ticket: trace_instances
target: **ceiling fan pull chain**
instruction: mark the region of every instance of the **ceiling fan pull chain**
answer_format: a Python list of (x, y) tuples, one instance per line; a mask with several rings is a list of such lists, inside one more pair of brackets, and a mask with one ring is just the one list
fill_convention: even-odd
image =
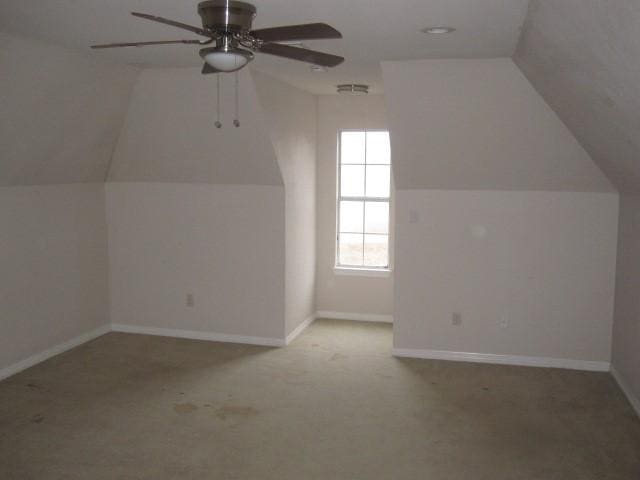
[(216, 128), (220, 129), (222, 126), (222, 124), (220, 120), (220, 79), (221, 75), (219, 74), (215, 76), (217, 77), (216, 95), (217, 96), (216, 103), (216, 121), (214, 124)]
[(237, 129), (240, 125), (239, 116), (239, 74), (236, 70), (235, 75), (235, 118), (233, 122), (234, 125)]

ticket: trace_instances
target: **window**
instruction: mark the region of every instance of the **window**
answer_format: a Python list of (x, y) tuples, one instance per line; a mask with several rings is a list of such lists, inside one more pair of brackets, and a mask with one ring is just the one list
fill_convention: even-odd
[(336, 266), (352, 268), (385, 269), (389, 268), (389, 238), (391, 175), (389, 133), (385, 131), (341, 131), (339, 135), (338, 187), (337, 210), (337, 243)]

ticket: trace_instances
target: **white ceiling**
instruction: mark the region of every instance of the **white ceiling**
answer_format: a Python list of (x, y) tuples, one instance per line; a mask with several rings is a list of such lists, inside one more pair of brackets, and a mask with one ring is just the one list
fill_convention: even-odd
[[(345, 38), (338, 40), (304, 42), (308, 47), (344, 56), (348, 61), (327, 73), (313, 73), (306, 64), (262, 55), (254, 62), (254, 66), (289, 83), (317, 94), (335, 93), (335, 84), (356, 82), (371, 84), (375, 92), (382, 89), (379, 61), (386, 60), (441, 58), (486, 58), (511, 56), (515, 49), (526, 12), (528, 0), (322, 0), (249, 0), (259, 8), (254, 28), (313, 22), (327, 22), (342, 32)], [(200, 65), (197, 46), (186, 45), (90, 51), (88, 46), (95, 43), (182, 39), (195, 38), (188, 32), (130, 16), (129, 11), (149, 13), (200, 26), (196, 0), (21, 0), (0, 2), (0, 29), (16, 34), (56, 44), (112, 61), (148, 67), (171, 67)], [(458, 29), (454, 34), (437, 36), (420, 33), (421, 27), (447, 24)]]
[(516, 63), (589, 153), (593, 159), (621, 192), (640, 193), (640, 58), (640, 37), (637, 32), (640, 21), (640, 3), (636, 0), (618, 0), (612, 3), (600, 0), (533, 0), (521, 42), (515, 56)]

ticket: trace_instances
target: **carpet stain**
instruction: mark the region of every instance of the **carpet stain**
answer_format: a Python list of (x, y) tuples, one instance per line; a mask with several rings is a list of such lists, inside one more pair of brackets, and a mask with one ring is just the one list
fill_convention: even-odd
[(197, 410), (198, 408), (197, 406), (191, 403), (179, 403), (174, 405), (174, 411), (177, 413), (182, 414), (186, 414), (191, 413)]
[(43, 387), (34, 383), (29, 383), (25, 385), (32, 390), (42, 391), (46, 391), (47, 390)]
[(219, 408), (216, 412), (216, 416), (221, 419), (225, 420), (230, 417), (241, 418), (246, 418), (257, 415), (260, 411), (250, 406), (236, 405), (226, 405)]
[(41, 414), (36, 414), (31, 418), (31, 422), (34, 423), (38, 423), (36, 424), (42, 423), (45, 417)]
[(337, 353), (335, 353), (330, 359), (330, 361), (334, 361), (341, 360), (349, 358), (348, 356), (343, 354)]
[(270, 374), (270, 377), (277, 380), (283, 380), (287, 382), (294, 380), (307, 374), (307, 370), (301, 369), (289, 368), (283, 370), (277, 371)]

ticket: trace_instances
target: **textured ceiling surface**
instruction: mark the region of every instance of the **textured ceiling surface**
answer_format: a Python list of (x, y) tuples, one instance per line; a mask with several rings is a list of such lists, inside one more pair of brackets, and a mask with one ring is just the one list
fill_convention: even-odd
[(598, 165), (620, 191), (639, 193), (640, 188), (640, 4), (637, 0), (532, 0), (521, 40), (514, 59), (526, 76), (565, 123)]
[[(382, 88), (379, 64), (382, 60), (437, 58), (486, 58), (511, 56), (515, 49), (524, 19), (528, 0), (406, 0), (389, 1), (369, 0), (250, 0), (259, 8), (254, 28), (313, 22), (327, 22), (341, 31), (345, 38), (338, 40), (304, 42), (307, 47), (346, 56), (346, 63), (326, 73), (313, 73), (306, 64), (262, 55), (254, 62), (257, 67), (298, 87), (319, 94), (335, 93), (335, 85), (339, 83), (361, 82), (372, 84), (374, 93)], [(113, 61), (146, 67), (196, 66), (201, 63), (196, 46), (186, 45), (133, 48), (91, 52), (88, 48), (91, 44), (121, 41), (144, 41), (194, 38), (190, 33), (168, 26), (133, 17), (128, 12), (138, 11), (166, 17), (190, 24), (199, 24), (195, 0), (55, 0), (0, 1), (0, 29), (23, 36), (35, 38)], [(458, 29), (454, 34), (437, 36), (422, 34), (419, 29), (436, 25), (449, 25)]]

